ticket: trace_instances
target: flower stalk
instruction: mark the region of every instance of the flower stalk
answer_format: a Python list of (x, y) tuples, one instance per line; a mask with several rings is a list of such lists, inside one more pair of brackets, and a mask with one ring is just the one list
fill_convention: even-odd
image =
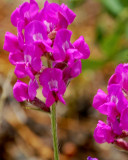
[(54, 155), (54, 160), (59, 160), (58, 144), (57, 131), (56, 115), (56, 107), (55, 102), (51, 107), (51, 123), (52, 133), (53, 141)]

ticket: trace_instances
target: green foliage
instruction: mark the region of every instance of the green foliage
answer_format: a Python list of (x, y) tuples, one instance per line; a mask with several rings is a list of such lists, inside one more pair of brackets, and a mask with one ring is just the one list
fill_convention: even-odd
[(75, 8), (79, 6), (87, 0), (68, 0), (68, 4), (70, 8)]
[[(84, 62), (83, 63), (83, 69), (95, 69), (99, 68), (103, 66), (107, 63), (113, 61), (114, 61), (117, 63), (128, 62), (128, 44), (126, 47), (126, 45), (128, 38), (128, 8), (126, 8), (128, 5), (128, 0), (122, 0), (124, 1), (118, 0), (100, 0), (101, 3), (107, 10), (110, 17), (111, 15), (114, 22), (113, 15), (116, 16), (115, 19), (115, 21), (112, 28), (106, 27), (105, 26), (104, 20), (99, 20), (99, 22), (96, 27), (96, 43), (99, 47), (101, 52), (103, 55), (101, 59), (89, 59)], [(109, 24), (111, 22), (110, 20)], [(109, 30), (112, 29), (111, 31)]]
[(121, 0), (100, 0), (103, 5), (107, 10), (108, 11), (113, 15), (118, 15), (123, 9), (123, 3), (122, 5)]
[(124, 49), (122, 50), (118, 53), (116, 54), (118, 55), (116, 55), (114, 60), (119, 61), (122, 63), (124, 63), (128, 62), (128, 49)]

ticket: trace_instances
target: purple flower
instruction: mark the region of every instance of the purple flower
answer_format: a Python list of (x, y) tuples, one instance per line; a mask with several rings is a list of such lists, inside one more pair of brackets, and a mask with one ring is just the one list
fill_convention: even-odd
[(20, 44), (22, 42), (20, 41), (19, 41), (18, 37), (9, 32), (6, 32), (5, 36), (5, 40), (4, 44), (3, 49), (9, 52), (10, 52), (9, 59), (12, 64), (15, 65), (18, 63), (16, 62), (20, 62), (22, 61), (23, 63), (24, 57), (23, 49), (25, 48), (21, 48)]
[(29, 85), (28, 85), (25, 83), (18, 80), (15, 84), (13, 88), (13, 94), (16, 100), (20, 102), (24, 101), (28, 100), (26, 101), (33, 100), (36, 96), (36, 91), (38, 88), (39, 87), (37, 82), (36, 80), (32, 81), (32, 79), (29, 83)]
[(33, 20), (36, 19), (38, 12), (39, 8), (37, 2), (34, 0), (30, 0), (30, 3), (26, 2), (25, 2), (20, 6), (18, 7), (20, 8), (16, 8), (16, 10), (12, 13), (11, 17), (11, 21), (14, 26), (17, 27), (21, 27), (20, 31), (21, 30), (24, 28), (25, 28), (26, 25)]
[(41, 56), (38, 54), (36, 53), (39, 53), (36, 47), (31, 45), (31, 46), (28, 47), (27, 45), (24, 51), (24, 58), (23, 60), (16, 63), (15, 73), (18, 78), (23, 78), (27, 76), (28, 76), (32, 79), (36, 78), (35, 77), (35, 73), (36, 74), (41, 71), (42, 65)]
[(82, 69), (82, 65), (80, 60), (77, 61), (73, 63), (70, 64), (72, 65), (70, 65), (63, 70), (63, 79), (66, 85), (67, 84), (72, 80), (70, 79), (72, 79), (76, 77), (81, 73)]
[(44, 52), (51, 52), (52, 50), (50, 46), (52, 42), (51, 41), (48, 37), (46, 28), (44, 24), (42, 24), (44, 23), (39, 21), (35, 20), (37, 21), (33, 21), (26, 26), (24, 36), (25, 34), (25, 41), (26, 45), (36, 45), (36, 47), (40, 48), (40, 52), (39, 50), (38, 48), (38, 51), (39, 53), (37, 53), (38, 54), (40, 53), (42, 55), (39, 56), (42, 56)]
[(87, 59), (90, 55), (90, 51), (89, 47), (85, 41), (83, 36), (80, 36), (79, 39), (76, 40), (73, 44), (76, 50), (77, 49), (79, 51), (79, 55), (81, 55), (81, 58), (79, 59)]
[(82, 36), (77, 40), (73, 43), (73, 46), (70, 41), (70, 40), (72, 32), (66, 29), (62, 29), (57, 32), (56, 37), (54, 41), (53, 48), (53, 56), (56, 61), (61, 61), (59, 62), (65, 61), (63, 62), (68, 62), (68, 64), (70, 64), (75, 61), (78, 60), (83, 59), (87, 59), (89, 57), (90, 53), (89, 47), (88, 46), (85, 42), (83, 37)]
[(58, 30), (62, 28), (67, 28), (68, 25), (71, 24), (76, 16), (74, 12), (73, 14), (73, 11), (68, 8), (65, 4), (62, 4), (60, 7), (58, 4), (54, 3), (48, 3), (48, 1), (46, 1), (44, 5), (44, 8), (40, 11), (39, 16), (39, 20), (44, 21), (47, 28), (48, 33), (53, 31), (54, 30)]
[(89, 156), (88, 155), (87, 160), (99, 160), (97, 158), (93, 158)]
[[(127, 126), (128, 120), (127, 116), (128, 112), (128, 102), (127, 98), (128, 94), (127, 90), (128, 78), (128, 65), (126, 64), (122, 64), (118, 65), (115, 72), (111, 77), (108, 84), (108, 94), (105, 94), (100, 88), (94, 98), (93, 103), (93, 107), (99, 111), (101, 113), (107, 115), (107, 124), (106, 124), (103, 122), (99, 121), (99, 122), (94, 132), (94, 136), (95, 140), (99, 143), (103, 143), (106, 142), (110, 143), (114, 141), (119, 138), (123, 135), (124, 131), (127, 132), (128, 130), (128, 124)], [(110, 135), (110, 139), (109, 140), (108, 135)]]
[(103, 104), (107, 102), (107, 94), (100, 89), (96, 92), (98, 93), (94, 96), (93, 102), (93, 106), (95, 109), (99, 109), (100, 106), (105, 105)]
[(30, 2), (25, 2), (21, 5), (12, 13), (11, 17), (11, 21), (14, 26), (17, 27), (17, 37), (11, 33), (7, 32), (5, 36), (4, 49), (9, 52), (10, 52), (9, 57), (10, 62), (16, 67), (14, 72), (18, 79), (20, 78), (24, 78), (28, 76), (30, 80), (29, 84), (27, 84), (18, 80), (14, 86), (13, 93), (14, 91), (14, 97), (19, 101), (33, 101), (36, 96), (36, 91), (39, 87), (37, 82), (39, 82), (43, 88), (42, 92), (46, 100), (46, 104), (49, 108), (54, 102), (60, 101), (65, 104), (65, 102), (62, 96), (64, 95), (66, 88), (71, 80), (76, 77), (81, 73), (82, 68), (81, 59), (86, 59), (90, 56), (90, 51), (88, 46), (84, 40), (82, 36), (72, 44), (70, 41), (72, 33), (71, 31), (67, 30), (68, 25), (72, 23), (75, 17), (75, 13), (71, 10), (64, 4), (60, 5), (55, 3), (50, 3), (46, 0), (44, 4), (44, 8), (39, 11), (38, 3), (34, 0), (30, 0)]
[(115, 72), (111, 77), (108, 83), (108, 85), (115, 84), (120, 84), (120, 85), (123, 90), (123, 91), (127, 93), (128, 91), (128, 64), (119, 64), (116, 68)]
[[(111, 133), (116, 136), (115, 137), (122, 134), (122, 129), (123, 129), (121, 125), (121, 120), (120, 118), (122, 114), (127, 107), (127, 101), (124, 96), (120, 87), (121, 86), (117, 84), (113, 84), (108, 87), (108, 95), (105, 94), (102, 90), (98, 90), (98, 92), (96, 96), (94, 97), (93, 104), (94, 108), (98, 110), (101, 113), (107, 115), (107, 124), (104, 124), (100, 121), (95, 130), (94, 135), (95, 140), (99, 143), (103, 143), (106, 142), (111, 143), (111, 141), (107, 140), (105, 137), (105, 131), (107, 135), (108, 133), (108, 129), (111, 130)], [(100, 138), (103, 137), (102, 141), (100, 141)], [(101, 136), (100, 137), (100, 132), (101, 134), (103, 136)], [(101, 132), (102, 130), (103, 132)], [(103, 133), (103, 135), (102, 134)]]
[(112, 84), (114, 85), (110, 85), (108, 88), (108, 101), (112, 102), (112, 103), (116, 104), (116, 107), (119, 113), (121, 113), (124, 108), (125, 110), (126, 106), (127, 108), (128, 102), (123, 93), (119, 84)]
[(72, 32), (66, 29), (62, 29), (58, 31), (56, 35), (56, 37), (54, 41), (53, 48), (53, 56), (56, 62), (57, 61), (61, 61), (59, 62), (64, 61), (68, 61), (68, 60), (70, 56), (70, 53), (68, 56), (67, 50), (74, 47), (72, 45), (70, 42), (70, 40)]
[(100, 120), (99, 120), (96, 128), (95, 129), (94, 133), (94, 137), (97, 143), (102, 143), (106, 142), (110, 143), (114, 142), (115, 134), (113, 132), (111, 127)]
[(46, 105), (49, 107), (55, 102), (59, 101), (58, 100), (65, 104), (65, 102), (62, 96), (64, 93), (66, 89), (66, 86), (63, 80), (62, 79), (62, 71), (60, 69), (52, 68), (48, 68), (44, 70), (41, 74), (39, 80), (40, 80), (40, 84), (43, 86), (43, 90), (42, 92), (44, 96), (45, 98), (46, 96)]

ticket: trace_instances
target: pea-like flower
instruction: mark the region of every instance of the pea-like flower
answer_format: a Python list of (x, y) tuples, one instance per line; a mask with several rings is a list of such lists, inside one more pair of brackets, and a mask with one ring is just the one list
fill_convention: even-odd
[(107, 94), (100, 89), (99, 89), (97, 93), (94, 97), (93, 102), (93, 107), (101, 113), (105, 115), (107, 115), (107, 122), (105, 123), (101, 121), (99, 121), (96, 128), (94, 132), (94, 137), (97, 143), (102, 143), (106, 142), (111, 143), (115, 142), (118, 138), (125, 136), (124, 132), (127, 133), (128, 131), (128, 98), (127, 100), (128, 94), (127, 90), (128, 78), (128, 65), (126, 64), (121, 64), (117, 66), (117, 67), (114, 74), (111, 77), (109, 81), (107, 91), (108, 89), (108, 94)]
[[(64, 4), (60, 5), (55, 3), (50, 3), (45, 0), (44, 7), (39, 11), (38, 3), (34, 0), (30, 0), (30, 2), (25, 2), (21, 5), (12, 13), (11, 17), (11, 21), (14, 26), (17, 27), (17, 36), (11, 33), (7, 32), (5, 35), (4, 49), (9, 52), (10, 52), (9, 57), (10, 62), (16, 67), (14, 72), (18, 79), (15, 85), (13, 89), (14, 97), (19, 101), (27, 101), (31, 102), (34, 101), (34, 104), (37, 104), (36, 99), (37, 101), (37, 89), (42, 86), (42, 93), (46, 100), (46, 106), (49, 107), (54, 103), (59, 101), (65, 104), (63, 96), (70, 81), (81, 73), (82, 66), (81, 59), (86, 59), (89, 57), (90, 53), (89, 47), (82, 36), (72, 44), (70, 41), (72, 32), (67, 29), (68, 25), (72, 23), (75, 17), (75, 13)], [(27, 84), (19, 80), (19, 79), (29, 77), (29, 84)]]

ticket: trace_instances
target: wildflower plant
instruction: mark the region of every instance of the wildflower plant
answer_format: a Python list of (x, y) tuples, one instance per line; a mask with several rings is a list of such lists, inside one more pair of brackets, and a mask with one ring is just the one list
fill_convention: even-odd
[[(4, 46), (4, 50), (10, 52), (9, 57), (9, 61), (16, 67), (14, 72), (18, 79), (13, 88), (13, 93), (16, 100), (20, 102), (27, 101), (33, 104), (40, 109), (47, 112), (51, 112), (52, 131), (53, 135), (54, 155), (55, 160), (59, 159), (58, 153), (58, 149), (56, 129), (56, 103), (59, 101), (66, 105), (66, 103), (63, 96), (70, 81), (81, 73), (82, 66), (81, 59), (86, 59), (89, 57), (90, 53), (89, 47), (85, 41), (83, 36), (81, 36), (73, 43), (70, 42), (72, 32), (66, 28), (73, 22), (76, 16), (75, 13), (64, 4), (49, 3), (48, 1), (45, 1), (43, 8), (39, 11), (39, 6), (35, 0), (30, 0), (30, 2), (25, 2), (17, 8), (14, 11), (11, 16), (11, 21), (13, 26), (17, 28), (17, 36), (9, 32), (6, 32)], [(45, 103), (37, 97), (37, 89), (42, 86), (42, 94), (46, 99)], [(21, 79), (29, 76), (29, 84), (24, 83)], [(44, 63), (43, 59), (45, 59), (48, 61)]]

